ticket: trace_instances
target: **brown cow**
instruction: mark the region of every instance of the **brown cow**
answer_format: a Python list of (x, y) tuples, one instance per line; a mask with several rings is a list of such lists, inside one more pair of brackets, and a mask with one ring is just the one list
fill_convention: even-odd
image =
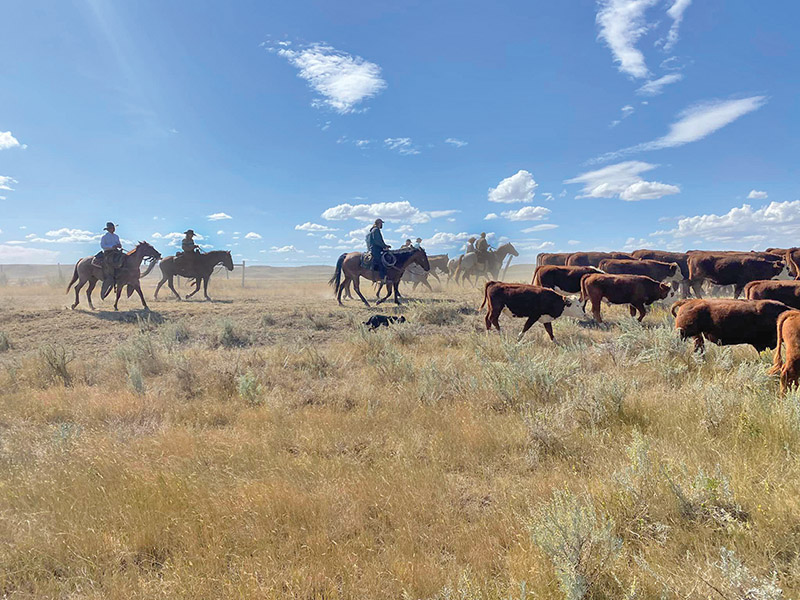
[(586, 304), (590, 299), (592, 303), (592, 313), (597, 323), (602, 323), (600, 308), (602, 299), (605, 298), (610, 304), (630, 304), (630, 315), (635, 316), (637, 309), (639, 313), (638, 321), (642, 321), (646, 313), (646, 306), (658, 300), (668, 299), (670, 301), (676, 296), (670, 286), (659, 282), (649, 277), (640, 275), (626, 275), (592, 274), (583, 276), (581, 283), (581, 300), (585, 309)]
[(581, 278), (585, 275), (595, 273), (601, 273), (602, 271), (595, 267), (572, 267), (549, 265), (545, 265), (536, 268), (532, 282), (532, 285), (553, 289), (557, 292), (580, 293), (580, 284)]
[(783, 303), (792, 308), (800, 309), (800, 281), (757, 280), (749, 283), (745, 286), (744, 291), (745, 297), (750, 300), (775, 300)]
[[(788, 389), (793, 386), (797, 387), (800, 379), (800, 310), (790, 310), (782, 313), (777, 319), (776, 332), (776, 344), (772, 369), (767, 372), (771, 375), (780, 373), (780, 392), (781, 396), (785, 395)], [(786, 361), (781, 360), (781, 344), (786, 345)]]
[(759, 352), (767, 348), (774, 347), (776, 342), (776, 322), (779, 316), (790, 308), (780, 302), (769, 300), (697, 299), (677, 301), (672, 307), (672, 314), (676, 317), (675, 326), (683, 340), (694, 337), (696, 352), (704, 349), (704, 338), (713, 343), (720, 345), (750, 344)]
[[(682, 298), (689, 298), (689, 283), (688, 254), (683, 252), (675, 252), (656, 250), (640, 249), (630, 253), (634, 258), (642, 260), (655, 260), (670, 263), (675, 263), (679, 265), (683, 279), (678, 285)], [(677, 287), (673, 284), (673, 288)]]
[(630, 254), (621, 252), (575, 252), (570, 255), (565, 264), (567, 266), (591, 266), (598, 267), (601, 260), (608, 259), (630, 259), (634, 258)]
[(691, 285), (698, 298), (702, 298), (701, 282), (706, 279), (717, 285), (734, 285), (734, 298), (738, 298), (745, 285), (751, 281), (769, 279), (777, 277), (785, 279), (789, 278), (789, 273), (785, 263), (778, 256), (778, 260), (756, 255), (767, 253), (738, 253), (690, 251), (688, 261)]
[(521, 340), (525, 332), (536, 322), (541, 322), (553, 342), (552, 321), (561, 316), (571, 316), (577, 318), (585, 317), (585, 312), (577, 300), (568, 298), (549, 289), (531, 285), (514, 283), (506, 283), (495, 281), (488, 281), (485, 286), (485, 294), (481, 308), (488, 303), (485, 319), (487, 331), (494, 325), (499, 332), (500, 330), (498, 319), (503, 308), (507, 308), (516, 317), (526, 317), (527, 319), (518, 337)]
[(683, 277), (678, 264), (646, 259), (637, 260), (619, 259), (604, 259), (600, 264), (600, 269), (605, 272), (611, 274), (621, 274), (644, 275), (661, 282), (669, 285), (683, 281)]
[(536, 263), (537, 266), (548, 265), (564, 266), (571, 253), (538, 253)]

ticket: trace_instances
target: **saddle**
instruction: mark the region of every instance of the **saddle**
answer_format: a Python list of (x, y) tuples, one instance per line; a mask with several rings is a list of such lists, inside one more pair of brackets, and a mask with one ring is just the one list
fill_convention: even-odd
[(366, 269), (371, 269), (373, 264), (373, 258), (371, 252), (366, 252), (361, 254), (361, 268)]

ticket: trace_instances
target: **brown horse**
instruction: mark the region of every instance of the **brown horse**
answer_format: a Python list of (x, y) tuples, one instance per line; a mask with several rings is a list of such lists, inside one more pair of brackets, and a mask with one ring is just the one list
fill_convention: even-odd
[[(118, 310), (118, 303), (123, 289), (126, 285), (128, 298), (135, 291), (139, 294), (143, 307), (148, 310), (140, 285), (140, 278), (149, 274), (161, 257), (160, 253), (148, 243), (140, 241), (134, 249), (124, 255), (122, 265), (117, 271), (116, 294), (114, 310)], [(94, 310), (91, 295), (98, 280), (102, 280), (102, 267), (93, 264), (94, 256), (89, 256), (81, 259), (76, 263), (72, 279), (67, 288), (67, 294), (76, 281), (79, 281), (75, 287), (75, 301), (71, 307), (73, 309), (78, 306), (80, 289), (88, 282), (88, 287), (86, 291), (87, 300), (91, 309)], [(146, 259), (150, 259), (150, 264), (144, 273), (140, 273), (140, 265)]]
[(155, 290), (154, 298), (157, 299), (159, 290), (166, 281), (178, 300), (182, 299), (174, 287), (174, 276), (180, 276), (188, 278), (194, 278), (195, 289), (187, 295), (186, 300), (198, 293), (202, 282), (205, 300), (211, 300), (207, 292), (208, 283), (215, 267), (221, 263), (228, 271), (232, 271), (234, 267), (230, 251), (217, 250), (204, 253), (200, 253), (193, 257), (193, 264), (188, 268), (181, 265), (181, 261), (176, 261), (176, 257), (172, 256), (167, 257), (161, 261), (160, 266), (162, 277)]
[[(338, 259), (335, 272), (329, 282), (334, 288), (334, 292), (340, 305), (342, 293), (351, 281), (356, 292), (366, 306), (371, 306), (360, 291), (359, 278), (363, 277), (373, 282), (379, 280), (379, 273), (369, 268), (362, 267), (362, 252), (352, 252), (343, 254)], [(391, 252), (396, 261), (393, 267), (387, 267), (387, 291), (386, 296), (378, 300), (376, 304), (384, 303), (394, 291), (394, 300), (396, 304), (400, 304), (397, 288), (398, 283), (406, 267), (411, 264), (419, 264), (425, 271), (429, 271), (430, 267), (426, 253), (423, 249), (410, 248)], [(344, 272), (344, 280), (341, 279)]]

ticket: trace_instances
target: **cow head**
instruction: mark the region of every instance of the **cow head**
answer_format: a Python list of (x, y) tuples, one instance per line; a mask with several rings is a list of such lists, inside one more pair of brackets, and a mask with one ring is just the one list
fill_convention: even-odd
[(788, 265), (782, 260), (773, 263), (775, 273), (774, 278), (781, 280), (790, 280), (794, 279), (790, 272)]
[(671, 285), (663, 283), (659, 284), (659, 298), (667, 302), (671, 303), (677, 300), (678, 298), (677, 290), (674, 290)]
[(678, 264), (674, 262), (670, 264), (669, 276), (663, 282), (669, 284), (673, 282), (680, 283), (683, 279), (683, 275)]
[(586, 313), (582, 304), (578, 298), (574, 296), (564, 296), (564, 309), (561, 316), (569, 316), (578, 319), (586, 318)]

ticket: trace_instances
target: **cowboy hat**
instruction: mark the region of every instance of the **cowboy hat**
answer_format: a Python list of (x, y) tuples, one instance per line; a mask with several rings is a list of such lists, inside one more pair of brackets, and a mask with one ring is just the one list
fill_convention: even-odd
[(383, 220), (379, 218), (377, 218), (374, 223), (375, 225), (382, 224), (383, 224)]
[(116, 228), (116, 225), (112, 222), (107, 222), (105, 228), (104, 226), (103, 230), (108, 230), (111, 228)]
[(183, 235), (194, 236), (196, 235), (194, 231), (192, 229), (189, 229), (183, 233), (185, 234)]

